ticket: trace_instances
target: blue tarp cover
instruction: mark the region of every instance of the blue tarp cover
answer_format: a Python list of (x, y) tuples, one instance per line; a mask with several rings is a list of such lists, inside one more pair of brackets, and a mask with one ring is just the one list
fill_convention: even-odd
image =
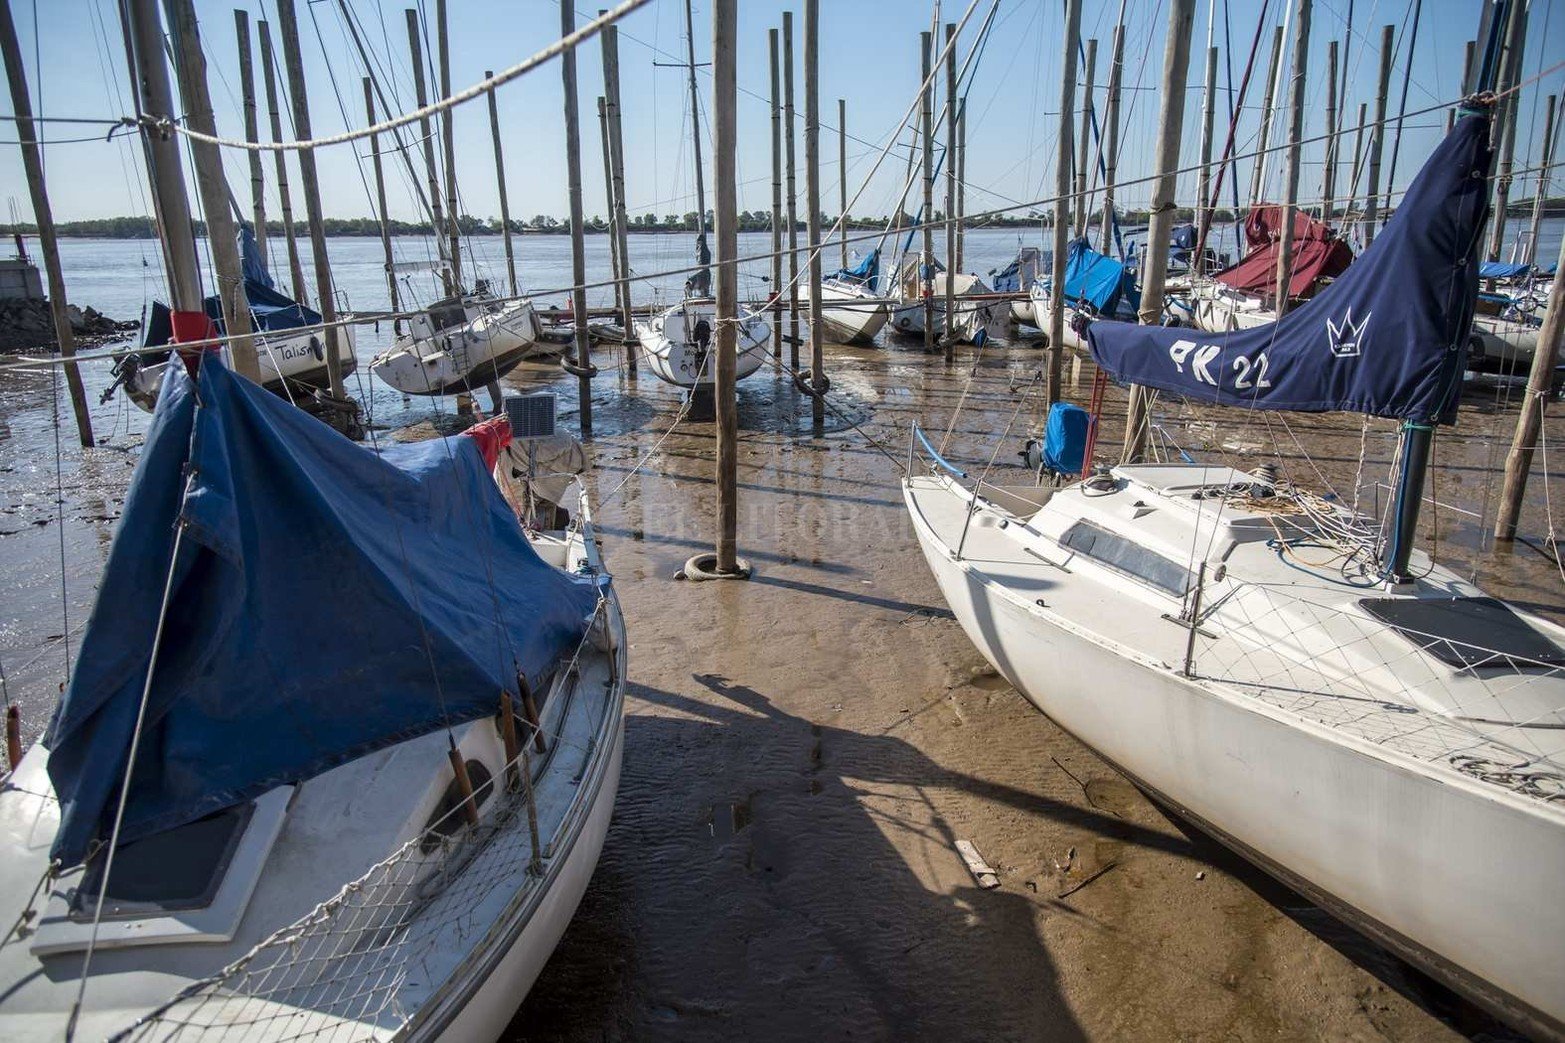
[(1525, 263), (1511, 263), (1491, 261), (1485, 261), (1480, 264), (1479, 276), (1483, 279), (1506, 279), (1518, 277), (1527, 274), (1531, 266)]
[(1123, 264), (1093, 250), (1085, 239), (1076, 239), (1070, 245), (1067, 257), (1065, 280), (1066, 299), (1073, 302), (1085, 300), (1093, 305), (1100, 314), (1112, 316), (1124, 305), (1133, 311), (1139, 307), (1139, 291), (1135, 288), (1133, 278)]
[(178, 525), (184, 524), (166, 620), (122, 828), (122, 843), (172, 827), (446, 724), (496, 714), (501, 690), (515, 691), (518, 669), (535, 681), (575, 648), (598, 597), (592, 579), (568, 577), (539, 559), (470, 440), (462, 436), (397, 446), (377, 455), (226, 369), (208, 352), (196, 386), (181, 366), (169, 368), (71, 680), (50, 725), (48, 771), (60, 800), (61, 820), (52, 854), (68, 866), (84, 860), (94, 839), (108, 836), (140, 701)]
[(1050, 406), (1045, 426), (1044, 463), (1048, 469), (1058, 474), (1081, 474), (1083, 462), (1091, 420), (1089, 412), (1079, 406), (1065, 402), (1057, 402)]
[(1355, 263), (1323, 291), (1273, 324), (1226, 334), (1098, 321), (1087, 333), (1093, 359), (1118, 380), (1142, 384), (1201, 401), (1265, 409), (1304, 411), (1344, 410), (1421, 421), (1444, 418), (1454, 406), (1465, 361), (1478, 278), (1478, 246), (1487, 210), (1486, 173), (1490, 168), (1488, 116), (1464, 116), (1429, 158), (1385, 229)]
[(248, 282), (260, 283), (271, 290), (275, 285), (262, 257), (251, 225), (245, 224), (240, 227), (238, 239), (242, 265), (242, 277)]
[(860, 283), (873, 292), (877, 290), (879, 271), (880, 249), (877, 247), (852, 267), (840, 269), (828, 277)]

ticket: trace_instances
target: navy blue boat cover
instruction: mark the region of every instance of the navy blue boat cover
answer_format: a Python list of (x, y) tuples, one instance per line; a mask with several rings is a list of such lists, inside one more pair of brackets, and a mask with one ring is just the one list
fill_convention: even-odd
[[(239, 238), (244, 286), (251, 312), (253, 327), (260, 332), (278, 332), (321, 323), (320, 314), (277, 291), (258, 249), (249, 225), (241, 226)], [(171, 329), (165, 321), (161, 323), (149, 323), (143, 343), (145, 347), (158, 347), (171, 342)], [(225, 332), (220, 298), (215, 295), (204, 298), (204, 310), (216, 325), (218, 336)], [(154, 317), (161, 308), (166, 320), (166, 306), (153, 301)], [(324, 347), (319, 352), (324, 358)]]
[(1093, 305), (1100, 314), (1112, 316), (1124, 305), (1134, 310), (1139, 307), (1140, 297), (1132, 275), (1120, 262), (1093, 250), (1086, 239), (1079, 238), (1071, 242), (1068, 250), (1065, 274), (1065, 287), (1066, 299), (1073, 302), (1085, 300)]
[(122, 827), (121, 843), (187, 822), (407, 738), (497, 712), (501, 690), (516, 691), (518, 669), (535, 681), (578, 644), (599, 595), (592, 579), (567, 576), (540, 560), (488, 472), (474, 441), (462, 436), (397, 446), (377, 455), (231, 372), (207, 352), (196, 385), (181, 366), (169, 367), (74, 671), (47, 735), (49, 774), (60, 800), (61, 820), (52, 854), (68, 866), (84, 861), (95, 839), (108, 837), (128, 755), (178, 525), (184, 524), (163, 635)]
[(1117, 380), (1145, 385), (1200, 401), (1271, 410), (1314, 411), (1344, 410), (1423, 422), (1445, 418), (1454, 407), (1464, 366), (1478, 280), (1479, 241), (1487, 210), (1486, 172), (1490, 170), (1489, 119), (1484, 115), (1465, 115), (1429, 158), (1380, 236), (1335, 282), (1273, 324), (1224, 334), (1098, 320), (1088, 330), (1089, 347), (1096, 362)]

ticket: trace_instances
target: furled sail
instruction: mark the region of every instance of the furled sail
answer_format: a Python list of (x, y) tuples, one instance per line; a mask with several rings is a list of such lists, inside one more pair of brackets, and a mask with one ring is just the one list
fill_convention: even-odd
[(1190, 329), (1096, 321), (1089, 329), (1090, 350), (1097, 363), (1113, 377), (1211, 403), (1272, 410), (1313, 411), (1345, 410), (1424, 422), (1444, 418), (1454, 406), (1465, 362), (1478, 278), (1480, 238), (1487, 214), (1490, 122), (1486, 114), (1464, 115), (1428, 160), (1385, 229), (1340, 278), (1273, 324), (1219, 335)]
[(400, 445), (376, 455), (231, 372), (208, 352), (194, 382), (181, 367), (170, 367), (74, 671), (47, 735), (49, 773), (62, 807), (53, 855), (69, 866), (83, 860), (112, 824), (168, 578), (170, 594), (122, 827), (122, 842), (183, 824), (287, 782), (301, 780), (384, 746), (454, 723), (496, 713), (501, 690), (516, 691), (518, 672), (537, 682), (579, 641), (599, 596), (590, 578), (570, 579), (540, 559), (492, 479), (474, 440), (463, 437)]

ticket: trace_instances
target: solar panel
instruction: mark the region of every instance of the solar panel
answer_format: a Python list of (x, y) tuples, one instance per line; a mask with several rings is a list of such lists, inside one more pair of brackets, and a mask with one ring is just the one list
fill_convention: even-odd
[(554, 436), (556, 427), (557, 395), (548, 391), (521, 396), (508, 396), (504, 401), (514, 440), (538, 439)]

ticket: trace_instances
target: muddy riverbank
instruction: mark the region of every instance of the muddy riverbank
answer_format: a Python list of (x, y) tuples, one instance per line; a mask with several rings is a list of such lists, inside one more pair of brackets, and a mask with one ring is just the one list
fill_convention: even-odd
[[(631, 683), (623, 784), (603, 859), (576, 918), (509, 1031), (512, 1040), (947, 1039), (1509, 1039), (1506, 1031), (1156, 807), (995, 677), (946, 609), (913, 539), (898, 488), (912, 420), (951, 434), (951, 454), (966, 466), (1015, 469), (1021, 436), (1040, 416), (1037, 348), (1021, 343), (963, 352), (954, 367), (906, 345), (830, 348), (833, 412), (823, 437), (810, 432), (808, 400), (769, 366), (740, 385), (739, 545), (757, 571), (749, 583), (693, 584), (672, 579), (687, 557), (710, 546), (715, 505), (712, 424), (684, 423), (664, 438), (679, 409), (678, 393), (645, 374), (633, 385), (600, 353), (591, 448), (598, 515), (630, 628)], [(83, 455), (66, 444), (56, 471), (50, 374), (6, 374), (0, 400), (0, 555), (6, 597), (0, 655), (31, 740), (42, 729), (86, 613), (139, 444), (138, 428), (108, 408), (100, 423), (110, 442)], [(1522, 526), (1530, 541), (1497, 552), (1481, 537), (1493, 515), (1517, 390), (1473, 390), (1456, 429), (1441, 433), (1423, 544), (1495, 592), (1559, 614), (1565, 586), (1545, 543), (1547, 482), (1536, 472)], [(1343, 416), (1260, 418), (1160, 403), (1158, 440), (1203, 460), (1253, 460), (1280, 448), (1287, 474), (1373, 508), (1396, 447), (1392, 424)], [(513, 374), (511, 385), (560, 389), (564, 424), (574, 426), (574, 381), (543, 364)], [(999, 873), (999, 888), (979, 890), (954, 848), (969, 839)], [(456, 426), (449, 401), (387, 431), (407, 438)], [(1124, 406), (1111, 394), (1102, 442), (1117, 446)], [(1565, 438), (1565, 421), (1547, 424), (1550, 446)]]

